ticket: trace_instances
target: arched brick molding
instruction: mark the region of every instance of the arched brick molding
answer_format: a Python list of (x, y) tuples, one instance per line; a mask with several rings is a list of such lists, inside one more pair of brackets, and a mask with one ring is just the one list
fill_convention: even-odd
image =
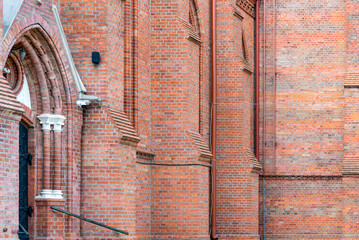
[[(4, 41), (4, 60), (1, 64), (3, 67), (10, 53), (19, 56), (19, 49), (24, 48), (27, 54), (22, 62), (25, 74), (29, 83), (32, 109), (25, 109), (22, 119), (27, 125), (31, 125), (29, 145), (30, 149), (35, 155), (34, 162), (35, 166), (30, 171), (30, 182), (34, 182), (30, 189), (29, 200), (35, 205), (34, 199), (45, 186), (49, 190), (65, 193), (65, 200), (58, 199), (58, 204), (63, 205), (66, 200), (67, 210), (75, 212), (76, 204), (72, 194), (78, 189), (74, 189), (73, 177), (74, 171), (74, 158), (78, 159), (77, 153), (73, 152), (74, 123), (82, 123), (81, 117), (75, 103), (77, 98), (76, 85), (68, 69), (68, 64), (57, 29), (52, 28), (43, 17), (37, 14), (32, 14), (14, 22)], [(66, 118), (63, 132), (59, 131), (60, 125), (52, 124), (44, 131), (45, 122), (41, 125), (37, 117), (42, 114), (46, 114), (54, 116), (61, 116)], [(50, 216), (48, 209), (49, 200), (44, 200), (40, 198), (36, 202), (36, 209), (37, 219)], [(47, 227), (42, 227), (40, 223), (31, 222), (30, 231), (38, 236), (49, 236)], [(52, 224), (64, 225), (73, 231), (68, 234), (74, 235), (79, 224), (72, 220), (66, 222), (63, 218), (54, 220)], [(56, 233), (56, 229), (50, 234), (62, 235), (63, 231)], [(48, 121), (48, 118), (41, 121)], [(35, 116), (35, 119), (29, 119)], [(50, 121), (54, 121), (53, 117)]]

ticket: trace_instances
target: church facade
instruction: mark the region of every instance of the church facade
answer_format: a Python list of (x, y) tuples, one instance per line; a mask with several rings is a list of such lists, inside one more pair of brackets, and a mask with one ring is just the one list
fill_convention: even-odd
[(359, 124), (359, 2), (355, 0), (68, 0), (1, 0), (0, 61), (2, 72), (0, 76), (0, 239), (76, 240), (83, 239), (203, 240), (216, 239), (233, 240), (246, 239), (359, 239), (359, 149), (357, 145)]

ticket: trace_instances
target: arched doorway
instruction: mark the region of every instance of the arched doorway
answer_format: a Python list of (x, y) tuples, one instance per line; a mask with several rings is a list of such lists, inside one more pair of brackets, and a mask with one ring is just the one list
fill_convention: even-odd
[[(70, 140), (73, 134), (72, 121), (76, 105), (72, 104), (76, 98), (76, 88), (64, 65), (65, 60), (60, 54), (50, 36), (40, 26), (36, 24), (22, 30), (8, 47), (7, 53), (4, 64), (4, 76), (9, 86), (9, 90), (21, 105), (23, 112), (19, 126), (19, 199), (18, 203), (19, 219), (19, 230), (18, 234), (20, 239), (27, 239), (34, 237), (48, 236), (48, 225), (53, 223), (49, 220), (43, 221), (44, 217), (48, 217), (51, 211), (46, 204), (56, 205), (60, 202), (64, 203), (70, 199), (71, 190), (67, 183), (69, 177), (65, 171), (69, 166), (67, 161), (71, 158), (72, 151)], [(29, 166), (30, 152), (33, 157), (33, 164)], [(28, 218), (32, 211), (33, 208), (35, 218)], [(64, 218), (59, 220), (64, 224)]]

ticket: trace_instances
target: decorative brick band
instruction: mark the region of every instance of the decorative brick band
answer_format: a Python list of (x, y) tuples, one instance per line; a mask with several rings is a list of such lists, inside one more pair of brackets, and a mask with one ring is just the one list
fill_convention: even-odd
[(253, 68), (247, 60), (242, 57), (241, 56), (241, 61), (243, 65), (243, 66), (242, 70), (246, 72), (250, 75), (254, 74), (253, 73)]
[(359, 157), (345, 157), (343, 163), (343, 174), (359, 174)]
[(200, 134), (195, 132), (189, 131), (188, 132), (192, 140), (194, 145), (197, 149), (200, 154), (200, 157), (203, 158), (211, 159), (212, 158), (212, 154), (210, 151), (208, 146), (205, 142)]
[(19, 103), (6, 80), (3, 76), (0, 76), (0, 109), (3, 108), (11, 111), (12, 112), (23, 113), (22, 105)]
[(236, 4), (248, 14), (253, 18), (255, 17), (255, 7), (253, 2), (249, 0), (237, 0), (237, 3)]
[(195, 29), (190, 23), (185, 20), (181, 18), (180, 19), (181, 21), (186, 29), (187, 29), (188, 33), (188, 39), (193, 41), (199, 44), (200, 42), (201, 44), (201, 38), (198, 32), (199, 31)]
[(252, 150), (247, 148), (242, 147), (244, 148), (243, 149), (244, 153), (245, 151), (246, 157), (248, 157), (252, 164), (252, 171), (258, 173), (259, 173), (259, 172), (262, 168), (261, 164), (259, 163)]
[(243, 16), (237, 7), (234, 7), (234, 10), (233, 15), (241, 20), (245, 19), (244, 18)]
[(339, 180), (343, 178), (343, 176), (341, 175), (264, 175), (260, 176), (261, 179), (272, 180)]
[(19, 104), (21, 104), (23, 109), (24, 109), (24, 112), (22, 116), (22, 120), (28, 124), (29, 126), (33, 126), (34, 123), (36, 118), (35, 117), (35, 116), (31, 109), (25, 105), (21, 103)]
[(122, 140), (133, 142), (137, 144), (140, 140), (140, 139), (137, 134), (131, 123), (127, 117), (124, 112), (110, 108), (107, 108), (108, 112), (112, 119), (114, 123), (118, 128), (120, 131), (122, 135)]
[(155, 154), (153, 153), (141, 151), (137, 151), (136, 154), (136, 158), (141, 160), (152, 161), (154, 160), (155, 156)]
[(346, 87), (359, 87), (359, 72), (350, 72), (352, 73), (348, 72), (350, 73), (346, 73), (344, 85)]

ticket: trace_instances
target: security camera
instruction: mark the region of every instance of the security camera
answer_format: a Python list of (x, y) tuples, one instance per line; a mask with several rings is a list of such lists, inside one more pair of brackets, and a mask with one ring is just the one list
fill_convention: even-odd
[(83, 109), (85, 109), (90, 103), (90, 101), (88, 100), (79, 100), (75, 103), (77, 103), (77, 106)]

